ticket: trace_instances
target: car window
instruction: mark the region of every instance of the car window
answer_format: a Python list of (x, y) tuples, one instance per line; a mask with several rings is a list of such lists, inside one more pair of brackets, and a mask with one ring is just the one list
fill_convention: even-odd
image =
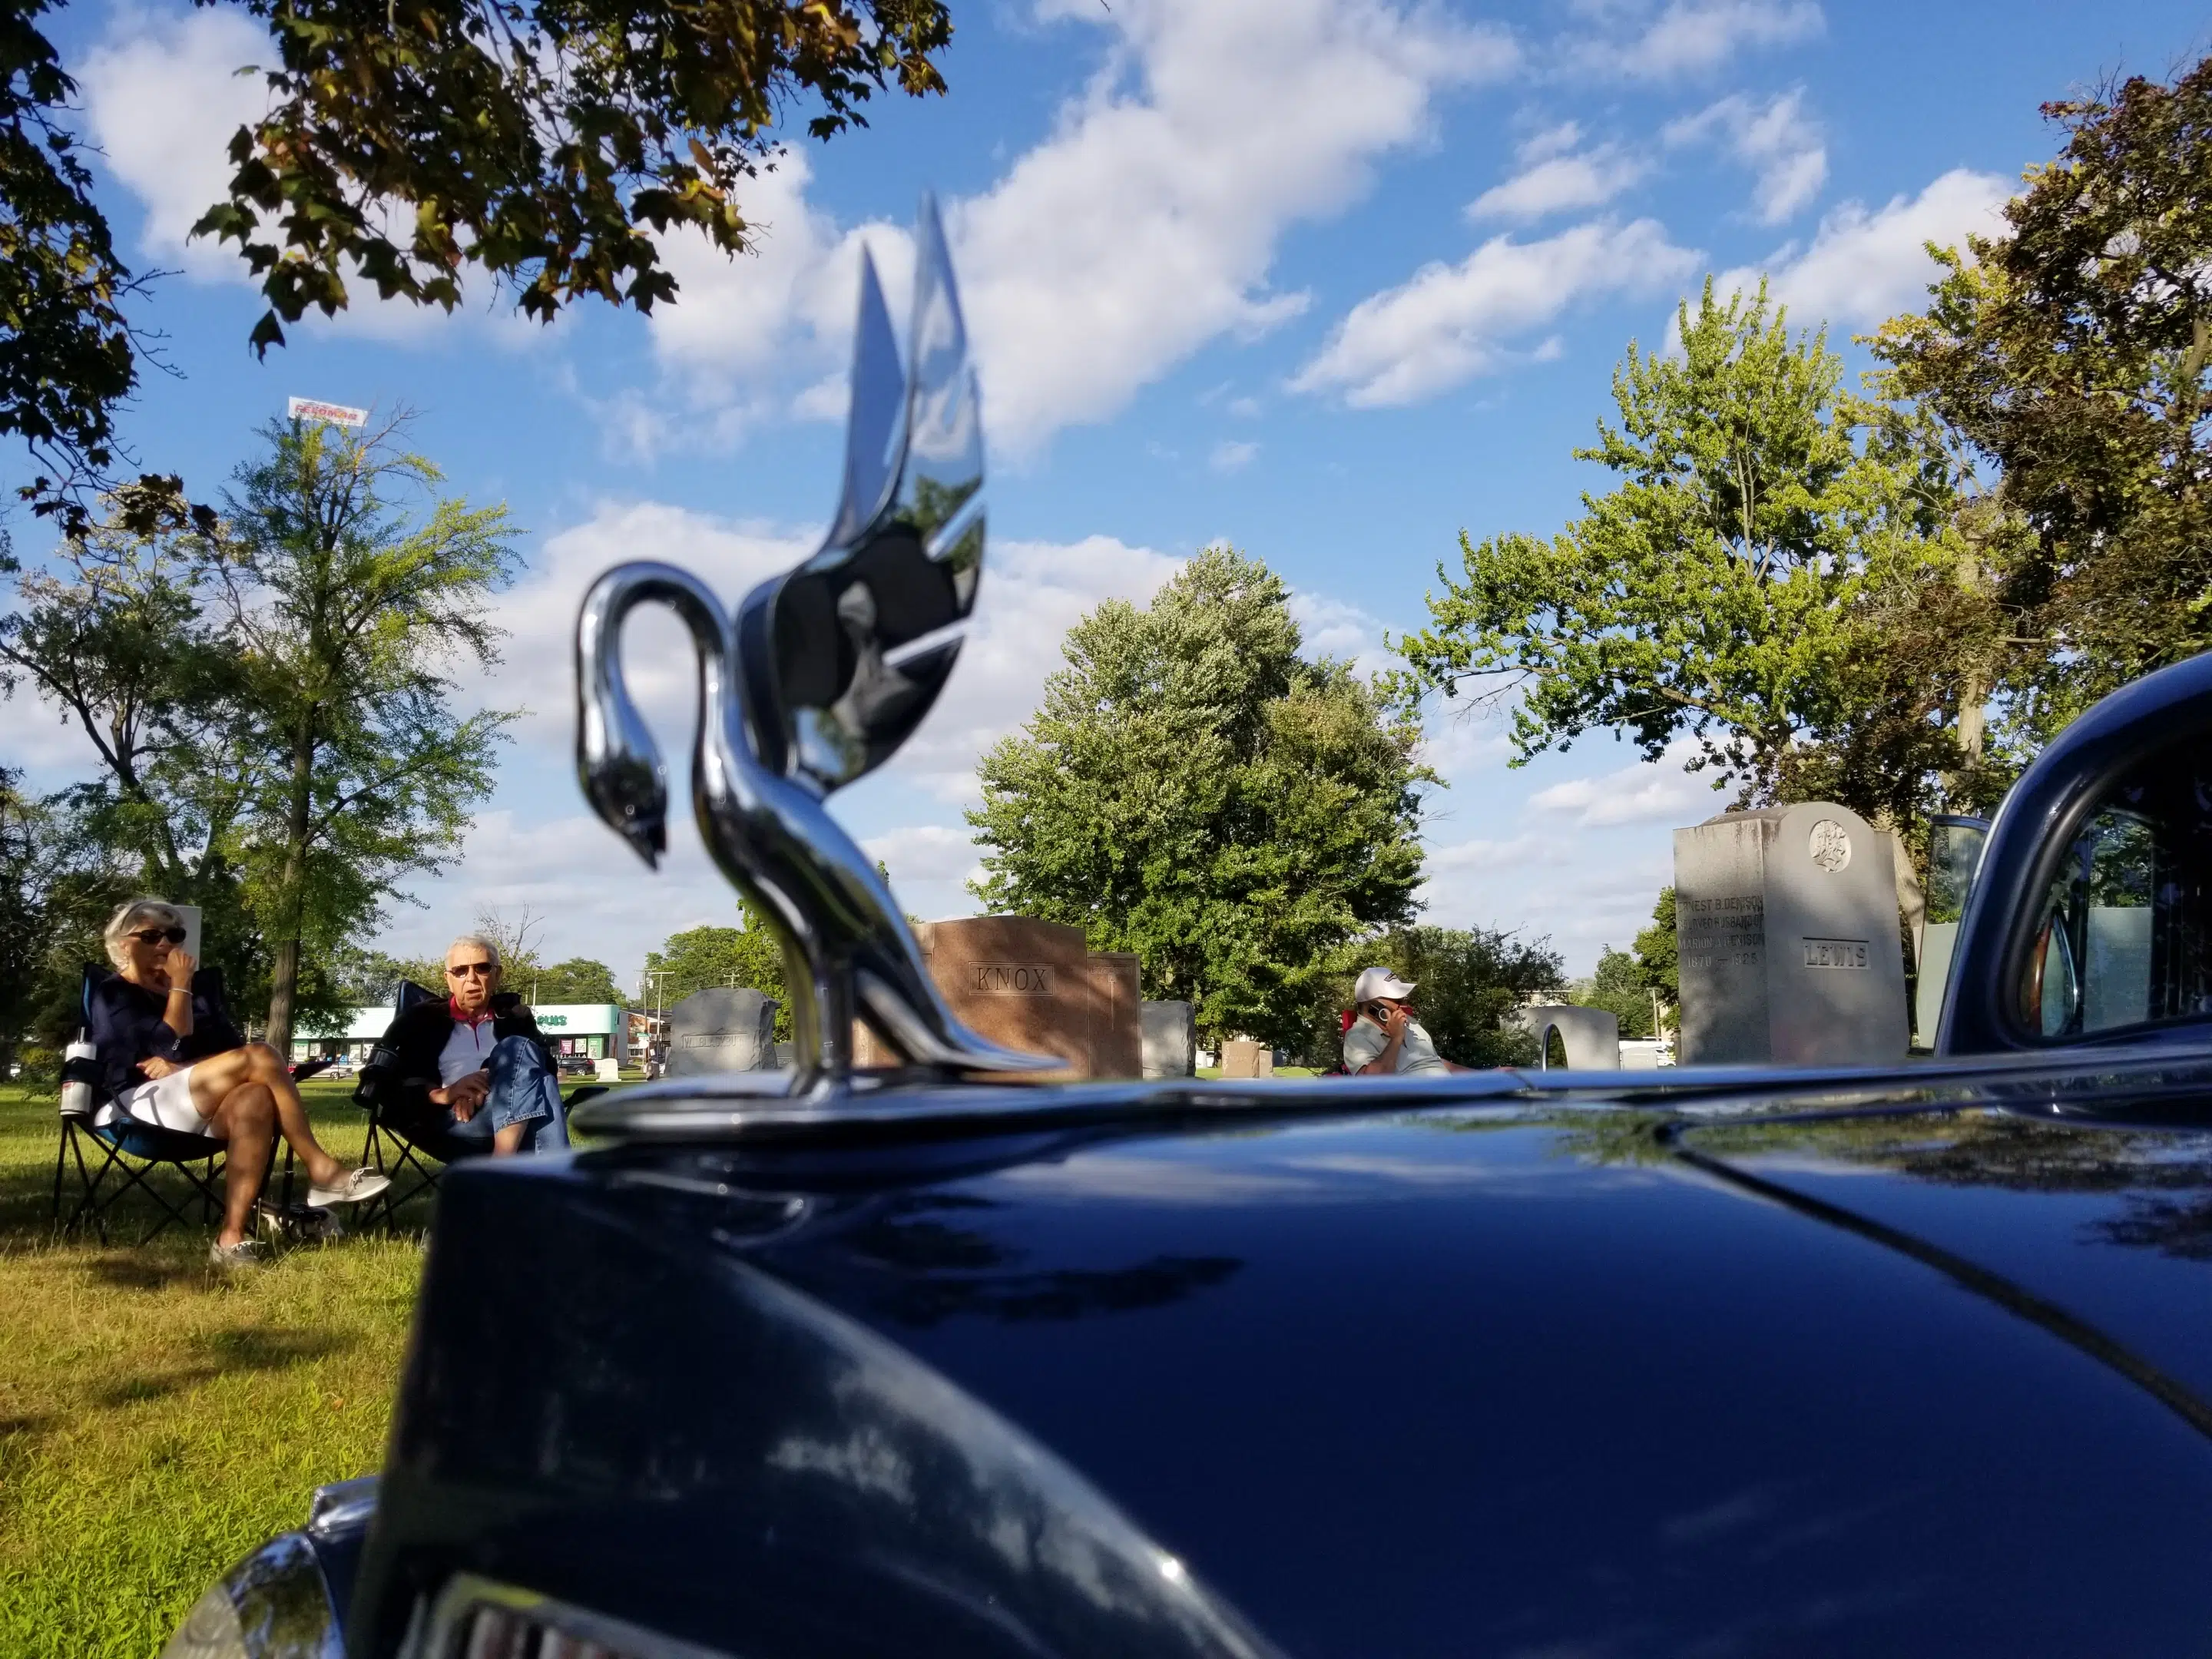
[(2163, 1021), (2212, 1015), (2212, 750), (2194, 749), (2183, 754), (2163, 754), (2110, 789), (2073, 840), (2045, 896), (2020, 992), (2022, 1017), (2045, 1037), (2057, 1040)]

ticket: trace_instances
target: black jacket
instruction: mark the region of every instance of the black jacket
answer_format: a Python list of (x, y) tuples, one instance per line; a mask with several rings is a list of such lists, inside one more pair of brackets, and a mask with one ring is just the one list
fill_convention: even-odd
[[(363, 1074), (367, 1085), (368, 1070), (382, 1070), (385, 1087), (397, 1089), (398, 1098), (410, 1102), (424, 1102), (429, 1090), (441, 1086), (439, 1060), (455, 1024), (447, 1000), (437, 999), (420, 1003), (399, 1015), (388, 1028)], [(495, 1040), (521, 1035), (537, 1044), (552, 1065), (552, 1054), (531, 1012), (515, 993), (499, 993), (491, 999)]]
[(112, 1101), (125, 1089), (148, 1080), (137, 1068), (144, 1060), (156, 1056), (181, 1065), (242, 1047), (246, 1040), (232, 1021), (224, 1000), (220, 972), (202, 968), (192, 979), (193, 1032), (182, 1038), (164, 1021), (167, 997), (143, 988), (112, 973), (91, 986), (87, 1011), (90, 1039), (95, 1046), (103, 1098)]

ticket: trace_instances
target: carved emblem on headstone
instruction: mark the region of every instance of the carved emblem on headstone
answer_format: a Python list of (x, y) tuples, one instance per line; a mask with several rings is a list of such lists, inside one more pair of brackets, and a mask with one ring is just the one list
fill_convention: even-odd
[(1812, 860), (1817, 866), (1831, 874), (1838, 872), (1849, 865), (1853, 852), (1848, 831), (1833, 819), (1822, 818), (1814, 823), (1809, 834), (1809, 852)]

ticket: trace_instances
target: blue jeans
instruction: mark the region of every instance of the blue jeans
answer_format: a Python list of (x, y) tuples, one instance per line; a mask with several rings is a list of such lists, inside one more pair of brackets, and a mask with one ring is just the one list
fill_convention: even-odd
[(526, 1037), (514, 1036), (496, 1042), (485, 1065), (490, 1085), (486, 1100), (468, 1122), (454, 1122), (452, 1133), (458, 1137), (489, 1142), (498, 1130), (517, 1124), (526, 1125), (520, 1150), (559, 1149), (569, 1145), (557, 1078), (538, 1047)]

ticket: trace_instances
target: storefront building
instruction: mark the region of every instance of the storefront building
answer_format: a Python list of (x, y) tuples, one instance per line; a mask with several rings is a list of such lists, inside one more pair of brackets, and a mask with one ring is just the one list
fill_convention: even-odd
[[(626, 1065), (632, 1055), (629, 1035), (634, 1016), (617, 1004), (599, 1005), (532, 1005), (532, 1011), (540, 1031), (555, 1054), (580, 1055), (594, 1060), (610, 1056)], [(390, 1006), (351, 1008), (337, 1028), (295, 1030), (292, 1058), (296, 1062), (327, 1055), (360, 1064), (389, 1027), (393, 1017)]]

